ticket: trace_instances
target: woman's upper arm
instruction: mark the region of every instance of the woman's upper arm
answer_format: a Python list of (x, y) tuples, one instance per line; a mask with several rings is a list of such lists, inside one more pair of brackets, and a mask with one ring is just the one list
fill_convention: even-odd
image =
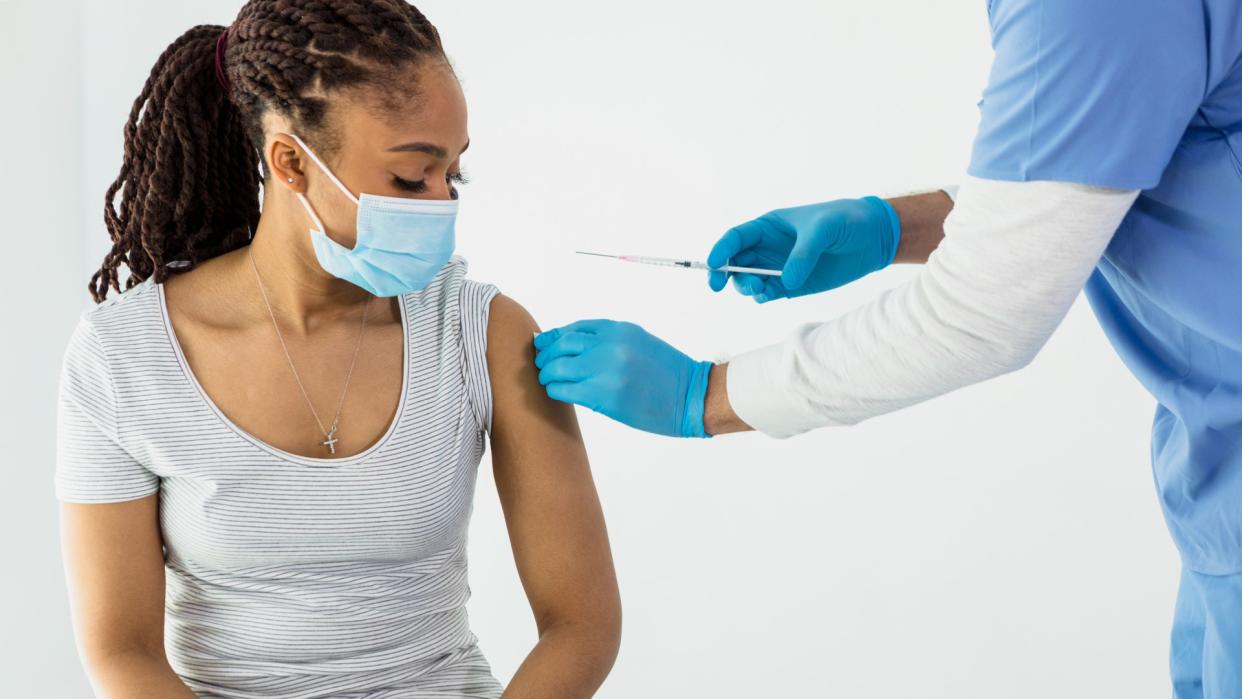
[(63, 556), (76, 636), (80, 653), (88, 664), (122, 653), (142, 653), (163, 659), (164, 589), (164, 563), (158, 519), (158, 494), (127, 501), (103, 504), (62, 503), (60, 513)]
[(519, 573), (541, 631), (557, 623), (588, 621), (620, 630), (620, 603), (605, 523), (572, 406), (549, 399), (539, 384), (533, 360), (532, 338), (538, 327), (523, 307), (507, 297), (497, 296), (490, 305), (487, 360), (493, 395), (491, 439), (495, 479)]
[(70, 337), (61, 368), (58, 395), (55, 491), (60, 501), (62, 548), (78, 646), (86, 662), (120, 652), (145, 652), (163, 657), (164, 565), (158, 516), (159, 478), (129, 452), (119, 438), (123, 409), (118, 403), (105, 340), (85, 313)]

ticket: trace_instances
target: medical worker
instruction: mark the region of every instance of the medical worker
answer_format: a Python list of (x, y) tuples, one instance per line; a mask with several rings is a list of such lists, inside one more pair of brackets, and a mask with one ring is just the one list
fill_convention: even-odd
[[(916, 279), (841, 317), (801, 328), (780, 342), (742, 354), (725, 364), (696, 361), (635, 325), (611, 320), (581, 321), (540, 334), (535, 341), (540, 378), (551, 398), (583, 405), (639, 429), (672, 436), (697, 437), (750, 429), (783, 438), (823, 426), (853, 424), (1025, 366), (1043, 346), (1084, 286), (1095, 313), (1123, 360), (1158, 401), (1152, 436), (1153, 469), (1163, 512), (1184, 564), (1172, 635), (1171, 668), (1176, 699), (1242, 697), (1242, 4), (1236, 0), (992, 0), (988, 5), (995, 55), (968, 172), (952, 200), (945, 191), (887, 201), (871, 197), (776, 210), (731, 229), (712, 248), (707, 263), (781, 268), (783, 277), (732, 275), (735, 288), (761, 302), (828, 291), (896, 262), (926, 262)], [(708, 283), (719, 292), (729, 275), (713, 271)]]

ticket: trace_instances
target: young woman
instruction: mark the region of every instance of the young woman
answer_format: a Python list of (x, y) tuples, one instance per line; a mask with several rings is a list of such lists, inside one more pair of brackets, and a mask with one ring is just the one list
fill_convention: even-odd
[[(432, 24), (401, 0), (251, 0), (230, 27), (198, 26), (178, 39), (162, 54), (129, 115), (121, 173), (107, 194), (106, 219), (114, 247), (89, 285), (97, 305), (83, 314), (68, 347), (62, 375), (56, 492), (62, 504), (63, 543), (78, 645), (91, 682), (102, 697), (364, 698), (503, 696), (467, 622), (466, 534), (485, 433), (491, 439), (495, 477), (518, 569), (535, 617), (539, 640), (505, 689), (505, 699), (592, 696), (611, 667), (620, 641), (620, 607), (606, 531), (574, 414), (542, 395), (532, 361), (533, 319), (490, 285), (465, 279), (465, 261), (452, 255), (461, 156), (469, 142), (464, 98)], [(123, 293), (117, 275), (121, 262), (131, 271)]]

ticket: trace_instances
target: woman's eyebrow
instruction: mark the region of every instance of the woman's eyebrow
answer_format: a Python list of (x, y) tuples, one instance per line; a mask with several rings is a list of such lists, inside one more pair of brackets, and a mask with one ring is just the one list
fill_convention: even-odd
[[(441, 159), (446, 158), (448, 154), (445, 148), (438, 145), (426, 142), (410, 142), (389, 148), (388, 151), (393, 152), (420, 152), (429, 154)], [(468, 140), (459, 152), (464, 152), (469, 147), (470, 143)]]

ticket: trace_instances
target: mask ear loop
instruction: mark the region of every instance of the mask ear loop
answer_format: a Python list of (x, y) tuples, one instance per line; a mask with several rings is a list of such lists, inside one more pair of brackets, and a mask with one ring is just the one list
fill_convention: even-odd
[(315, 163), (356, 206), (360, 204), (359, 198), (354, 195), (323, 162), (296, 134), (289, 134), (295, 141), (307, 154)]
[(299, 192), (296, 196), (312, 220), (316, 230), (320, 233), (326, 236), (327, 234), (322, 222), (313, 209), (304, 195)]
[[(307, 154), (319, 168), (356, 206), (360, 206), (360, 201), (304, 142), (297, 134), (289, 134), (295, 141)], [(296, 196), (308, 214), (315, 226), (317, 231), (327, 237), (326, 228), (303, 193), (297, 192)]]

